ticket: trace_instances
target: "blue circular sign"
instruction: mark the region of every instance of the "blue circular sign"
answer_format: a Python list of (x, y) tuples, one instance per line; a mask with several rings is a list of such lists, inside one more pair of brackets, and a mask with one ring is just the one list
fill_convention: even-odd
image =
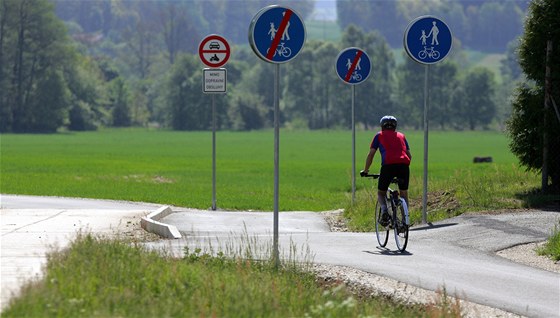
[(337, 74), (343, 82), (353, 85), (358, 84), (364, 81), (369, 77), (371, 69), (371, 63), (368, 55), (361, 49), (355, 47), (351, 47), (345, 49), (338, 55), (335, 66)]
[(276, 5), (272, 5), (262, 9), (256, 14), (251, 22), (249, 30), (249, 42), (255, 54), (265, 61), (272, 63), (285, 63), (296, 57), (302, 49), (305, 41), (306, 35), (305, 27), (303, 21), (298, 14), (289, 8)]
[(451, 49), (453, 40), (451, 32), (448, 26), (441, 20), (432, 16), (421, 16), (412, 21), (408, 26), (404, 35), (404, 43), (405, 49), (410, 58), (421, 64), (434, 64), (439, 62), (445, 58), (449, 53)]

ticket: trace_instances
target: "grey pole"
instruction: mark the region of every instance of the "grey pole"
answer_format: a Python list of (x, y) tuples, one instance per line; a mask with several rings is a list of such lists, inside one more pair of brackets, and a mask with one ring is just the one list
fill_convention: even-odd
[(276, 267), (279, 268), (279, 248), (278, 244), (279, 234), (279, 116), (279, 97), (280, 65), (276, 63), (276, 68), (274, 88), (274, 214), (273, 245), (274, 259)]
[(422, 222), (427, 224), (427, 193), (428, 183), (427, 179), (428, 173), (428, 117), (429, 95), (428, 83), (429, 69), (429, 65), (425, 65), (424, 88), (424, 149), (423, 174), (423, 199)]
[(216, 95), (212, 94), (212, 210), (216, 210), (216, 154), (216, 125), (215, 104), (215, 96)]
[(355, 163), (356, 165), (355, 154), (355, 85), (351, 85), (352, 99), (352, 112), (351, 110), (352, 122), (352, 203), (356, 202), (355, 201), (356, 179), (356, 170)]

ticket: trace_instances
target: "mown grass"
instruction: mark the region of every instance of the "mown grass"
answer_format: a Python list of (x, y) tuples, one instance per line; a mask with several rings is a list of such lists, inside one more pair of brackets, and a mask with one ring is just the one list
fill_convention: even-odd
[[(151, 202), (204, 209), (211, 207), (212, 183), (211, 132), (183, 132), (141, 129), (110, 129), (97, 132), (70, 133), (50, 135), (1, 135), (1, 193), (97, 198)], [(430, 132), (428, 178), (429, 206), (429, 220), (452, 216), (467, 211), (473, 211), (523, 207), (536, 203), (527, 199), (527, 194), (540, 185), (540, 176), (525, 171), (508, 149), (506, 136), (498, 132)], [(280, 211), (301, 210), (319, 211), (345, 208), (355, 230), (371, 230), (372, 203), (369, 196), (376, 185), (357, 176), (357, 201), (351, 201), (351, 134), (347, 131), (284, 131), (280, 134)], [(236, 210), (273, 210), (273, 131), (257, 131), (253, 132), (217, 132), (217, 208)], [(405, 131), (412, 149), (410, 196), (413, 220), (418, 220), (421, 205), (423, 169), (423, 132)], [(356, 169), (360, 171), (374, 132), (358, 131), (356, 138)], [(491, 156), (494, 161), (489, 164), (472, 164), (474, 156)], [(379, 169), (378, 155), (371, 170)]]
[(426, 306), (405, 306), (367, 297), (361, 298), (351, 294), (339, 281), (326, 286), (318, 282), (311, 273), (288, 262), (278, 268), (270, 261), (258, 261), (237, 257), (226, 257), (222, 254), (213, 257), (199, 250), (188, 252), (181, 258), (175, 258), (145, 249), (142, 245), (85, 235), (79, 235), (67, 250), (54, 252), (49, 255), (45, 278), (26, 285), (22, 296), (13, 300), (2, 314), (3, 317), (380, 317), (450, 317), (449, 313), (459, 316), (458, 307), (448, 302), (441, 302)]

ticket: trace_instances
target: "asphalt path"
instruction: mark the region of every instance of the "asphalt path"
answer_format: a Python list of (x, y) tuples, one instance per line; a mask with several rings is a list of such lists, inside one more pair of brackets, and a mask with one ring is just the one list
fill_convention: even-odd
[[(283, 257), (294, 257), (294, 251), (304, 251), (299, 257), (307, 257), (305, 251), (309, 251), (315, 263), (345, 266), (382, 276), (432, 291), (445, 289), (448, 294), (472, 302), (530, 317), (560, 317), (560, 274), (519, 264), (495, 255), (497, 251), (517, 245), (545, 240), (560, 220), (560, 212), (526, 211), (526, 212), (490, 215), (464, 215), (430, 225), (412, 227), (410, 234), (409, 244), (405, 253), (397, 252), (392, 235), (386, 248), (379, 248), (374, 233), (358, 233), (330, 232), (327, 224), (321, 216), (313, 212), (280, 212), (279, 217), (279, 240), (280, 252)], [(269, 212), (216, 212), (179, 209), (172, 214), (159, 221), (176, 226), (185, 239), (150, 245), (168, 248), (178, 254), (184, 253), (184, 247), (229, 251), (243, 251), (242, 245), (261, 243), (264, 247), (252, 249), (270, 252), (273, 228), (273, 214)]]
[[(374, 233), (330, 232), (327, 223), (317, 212), (281, 212), (279, 216), (280, 231), (279, 246), (283, 257), (312, 257), (315, 263), (347, 266), (393, 279), (428, 290), (445, 290), (450, 294), (469, 301), (530, 317), (560, 317), (560, 274), (518, 264), (495, 255), (496, 251), (516, 245), (545, 240), (560, 220), (560, 212), (528, 211), (527, 212), (491, 215), (464, 215), (428, 226), (416, 226), (412, 228), (407, 253), (398, 253), (393, 241), (389, 240), (388, 249), (378, 248)], [(157, 209), (158, 205), (112, 201), (1, 195), (2, 245), (2, 306), (5, 305), (7, 290), (38, 274), (50, 245), (55, 244), (64, 246), (80, 228), (104, 232), (126, 229), (129, 223)], [(174, 212), (159, 221), (178, 227), (184, 238), (177, 240), (164, 240), (147, 244), (153, 248), (165, 248), (179, 255), (183, 253), (185, 247), (195, 247), (242, 251), (249, 243), (257, 254), (258, 246), (263, 246), (262, 253), (269, 253), (272, 236), (273, 216), (271, 212), (237, 212), (203, 211), (173, 207)]]

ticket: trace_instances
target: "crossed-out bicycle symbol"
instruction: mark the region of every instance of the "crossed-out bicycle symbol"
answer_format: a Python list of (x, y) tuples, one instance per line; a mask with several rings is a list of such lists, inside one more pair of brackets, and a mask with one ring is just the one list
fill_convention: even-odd
[[(273, 57), (275, 57), (277, 53), (278, 54), (283, 57), (288, 58), (292, 53), (291, 49), (288, 47), (284, 46), (284, 42), (281, 42), (280, 44), (275, 51)], [(268, 56), (269, 49), (267, 49), (267, 54)]]
[(428, 57), (432, 59), (436, 60), (440, 57), (440, 53), (438, 51), (434, 50), (434, 47), (430, 47), (429, 50), (425, 45), (423, 50), (418, 53), (418, 57), (423, 60), (427, 58)]

